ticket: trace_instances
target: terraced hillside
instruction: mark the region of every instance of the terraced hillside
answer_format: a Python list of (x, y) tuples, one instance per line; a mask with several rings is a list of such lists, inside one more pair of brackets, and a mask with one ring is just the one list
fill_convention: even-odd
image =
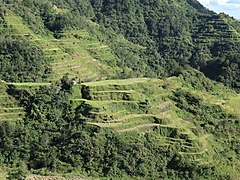
[(13, 97), (9, 95), (6, 91), (7, 90), (6, 83), (0, 81), (0, 120), (1, 122), (6, 121), (13, 121), (22, 120), (24, 116), (24, 110), (23, 108), (19, 106), (19, 102)]
[[(78, 84), (73, 86), (73, 92), (71, 96), (71, 103), (76, 111), (82, 115), (80, 120), (85, 120), (86, 124), (94, 127), (98, 127), (118, 134), (121, 136), (126, 136), (130, 137), (137, 134), (140, 137), (148, 136), (152, 133), (157, 132), (158, 136), (154, 139), (157, 146), (168, 148), (176, 147), (177, 151), (177, 156), (182, 157), (181, 161), (187, 161), (194, 165), (202, 168), (216, 166), (219, 174), (223, 173), (234, 172), (229, 166), (220, 166), (225, 161), (224, 157), (219, 153), (223, 150), (222, 145), (225, 139), (218, 138), (210, 131), (205, 126), (201, 119), (196, 119), (197, 116), (182, 109), (174, 98), (179, 90), (188, 92), (194, 96), (200, 99), (208, 106), (220, 107), (228, 113), (240, 114), (238, 109), (240, 101), (236, 101), (240, 96), (221, 85), (215, 85), (217, 88), (210, 91), (204, 89), (201, 84), (196, 85), (196, 81), (191, 83), (184, 80), (185, 76), (168, 78), (163, 80), (147, 78), (140, 78), (120, 80), (108, 80)], [(7, 83), (7, 85), (14, 85), (18, 90), (22, 89), (36, 88), (40, 86), (49, 86), (49, 83)], [(20, 109), (24, 111), (16, 105), (10, 105), (8, 102), (8, 105), (1, 104), (1, 112), (7, 109), (12, 110)], [(1, 97), (6, 95), (6, 84), (2, 82)], [(237, 133), (237, 126), (231, 126)], [(229, 138), (233, 140), (235, 137), (229, 134)], [(225, 132), (229, 128), (226, 122)], [(13, 120), (13, 118), (7, 117), (7, 120)], [(219, 115), (222, 112), (218, 110)], [(13, 98), (11, 101), (16, 102)], [(220, 129), (222, 125), (218, 125)]]
[[(0, 165), (0, 179), (8, 175), (24, 179), (29, 174), (74, 177), (81, 177), (119, 179), (236, 179), (240, 176), (239, 146), (240, 129), (239, 125), (240, 115), (240, 96), (234, 90), (239, 90), (239, 73), (240, 23), (222, 14), (218, 15), (202, 7), (194, 0), (169, 1), (165, 0), (153, 1), (111, 1), (65, 1), (39, 0), (24, 1), (4, 0), (0, 7), (0, 40), (8, 41), (12, 48), (1, 47), (0, 59), (1, 77), (8, 79), (8, 83), (0, 80)], [(33, 59), (43, 62), (46, 67), (32, 71), (28, 78), (11, 78), (20, 67), (26, 67), (24, 62), (28, 61), (29, 71), (39, 66)], [(15, 51), (8, 51), (4, 49), (15, 49), (14, 42), (29, 42), (31, 48), (22, 49), (18, 47)], [(205, 77), (205, 75), (224, 83), (232, 89)], [(43, 177), (33, 175), (28, 178), (33, 178)], [(3, 74), (9, 70), (12, 74)], [(20, 74), (28, 73), (25, 69)], [(30, 51), (36, 47), (36, 52)], [(45, 56), (40, 58), (39, 54)]]
[[(47, 80), (50, 81), (55, 81), (61, 78), (64, 74), (68, 73), (72, 77), (79, 77), (83, 82), (115, 78), (142, 77), (161, 77), (175, 75), (181, 70), (181, 66), (189, 65), (200, 70), (207, 76), (215, 80), (223, 82), (227, 86), (238, 89), (238, 81), (239, 77), (238, 68), (238, 54), (240, 42), (239, 39), (239, 22), (223, 14), (217, 14), (208, 10), (203, 7), (195, 0), (174, 2), (169, 3), (165, 0), (161, 0), (152, 7), (151, 3), (139, 2), (134, 5), (126, 5), (125, 2), (116, 2), (120, 9), (115, 9), (115, 6), (111, 6), (107, 3), (100, 5), (93, 1), (86, 1), (88, 8), (85, 9), (76, 2), (54, 2), (50, 1), (42, 2), (31, 2), (37, 6), (35, 14), (30, 11), (32, 7), (24, 3), (18, 2), (19, 7), (15, 8), (10, 0), (6, 2), (2, 20), (2, 29), (6, 35), (10, 35), (13, 37), (23, 37), (27, 38), (43, 49), (50, 62), (53, 72)], [(47, 5), (48, 9), (45, 15), (40, 9)], [(211, 70), (214, 65), (218, 69), (213, 72)], [(171, 18), (171, 14), (177, 14), (175, 19)], [(80, 9), (75, 11), (75, 6), (79, 5)], [(23, 15), (24, 12), (29, 10), (30, 14)], [(117, 14), (113, 13), (120, 10), (123, 13)], [(228, 73), (226, 66), (231, 67)], [(161, 8), (161, 4), (164, 4), (164, 8)], [(83, 14), (88, 12), (90, 16)], [(46, 11), (44, 7), (42, 11)], [(128, 19), (128, 16), (133, 18)], [(124, 9), (125, 5), (127, 10)]]
[(228, 23), (228, 18), (224, 18), (224, 15), (220, 15), (206, 15), (200, 18), (202, 19), (201, 24), (199, 24), (193, 29), (194, 35), (195, 33), (194, 39), (196, 39), (196, 41), (202, 44), (209, 45), (214, 42), (218, 42), (218, 41), (220, 37), (221, 42), (232, 42), (239, 43), (240, 39), (240, 34), (229, 24)]
[(83, 81), (92, 81), (109, 78), (115, 74), (114, 70), (107, 65), (100, 62), (99, 60), (95, 59), (91, 52), (95, 52), (97, 58), (102, 60), (104, 57), (108, 57), (104, 59), (110, 61), (113, 59), (117, 60), (117, 57), (112, 53), (110, 48), (106, 45), (102, 44), (97, 38), (92, 36), (84, 29), (80, 30), (72, 30), (64, 32), (59, 33), (58, 36), (60, 38), (54, 38), (52, 35), (46, 36), (34, 33), (24, 22), (20, 17), (9, 11), (4, 19), (5, 23), (1, 24), (1, 30), (3, 34), (5, 33), (10, 34), (13, 38), (22, 37), (26, 38), (36, 45), (42, 48), (46, 57), (48, 57), (51, 67), (53, 72), (47, 80), (48, 81), (56, 81), (60, 79), (63, 75), (67, 74), (71, 77), (75, 77), (79, 78)]
[[(215, 152), (219, 145), (212, 134), (207, 134), (204, 129), (198, 126), (194, 117), (188, 114), (183, 114), (171, 97), (179, 89), (188, 90), (200, 97), (204, 98), (204, 103), (221, 106), (229, 112), (238, 106), (229, 103), (231, 99), (227, 100), (229, 97), (236, 96), (233, 92), (229, 91), (225, 96), (225, 97), (220, 94), (216, 95), (198, 90), (194, 90), (187, 85), (179, 78), (170, 78), (165, 80), (142, 78), (139, 79), (113, 80), (85, 83), (82, 84), (82, 92), (74, 93), (72, 100), (76, 106), (80, 105), (79, 109), (88, 109), (85, 113), (85, 119), (88, 124), (115, 131), (121, 134), (129, 134), (136, 133), (143, 134), (158, 129), (162, 137), (158, 140), (162, 146), (171, 146), (175, 145), (179, 147), (179, 155), (199, 165), (203, 165), (216, 163), (213, 158), (215, 156), (219, 157)], [(79, 87), (74, 88), (79, 89)]]
[(65, 32), (60, 33), (57, 35), (61, 38), (51, 40), (47, 40), (43, 42), (39, 41), (38, 43), (45, 48), (44, 50), (47, 56), (50, 59), (53, 71), (53, 75), (51, 76), (49, 80), (53, 81), (57, 80), (67, 73), (72, 77), (80, 77), (84, 81), (92, 81), (109, 78), (114, 75), (113, 69), (94, 58), (90, 51), (94, 50), (99, 53), (103, 53), (101, 57), (95, 57), (101, 60), (104, 56), (108, 56), (110, 61), (111, 57), (116, 58), (108, 46), (101, 43), (95, 38), (89, 34), (86, 30), (72, 30)]

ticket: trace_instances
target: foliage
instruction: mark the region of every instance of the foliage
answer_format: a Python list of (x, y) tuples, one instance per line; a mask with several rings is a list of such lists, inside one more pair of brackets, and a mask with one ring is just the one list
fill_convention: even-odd
[[(199, 165), (185, 158), (179, 154), (180, 148), (177, 144), (170, 146), (163, 145), (161, 140), (164, 131), (160, 127), (141, 135), (137, 133), (123, 134), (110, 130), (87, 124), (86, 119), (93, 108), (85, 103), (75, 106), (70, 99), (73, 85), (68, 77), (64, 76), (59, 82), (53, 84), (49, 87), (43, 87), (33, 90), (19, 90), (10, 85), (8, 92), (16, 97), (26, 109), (26, 113), (24, 121), (9, 122), (1, 122), (0, 127), (1, 132), (0, 134), (1, 146), (0, 150), (1, 158), (1, 162), (9, 166), (21, 161), (27, 165), (28, 169), (36, 173), (46, 175), (52, 172), (59, 173), (71, 173), (86, 174), (89, 176), (98, 177), (143, 179), (174, 179), (214, 177), (223, 178), (211, 164), (204, 166)], [(183, 91), (179, 89), (174, 94), (174, 100), (181, 109), (196, 115), (196, 123), (198, 123), (198, 118), (206, 116), (205, 124), (201, 126), (211, 133), (215, 133), (214, 127), (212, 123), (216, 123), (215, 119), (225, 117), (225, 112), (218, 107), (204, 105), (199, 97)], [(150, 105), (148, 100), (139, 103), (139, 108), (144, 109)], [(18, 170), (13, 170), (10, 176), (16, 176), (23, 173)], [(236, 146), (231, 146), (224, 152), (237, 151)], [(166, 129), (166, 133), (178, 135), (177, 131), (169, 130)]]
[(22, 164), (17, 164), (18, 166), (17, 168), (11, 169), (9, 173), (8, 172), (8, 176), (7, 179), (12, 180), (22, 180), (26, 179), (27, 175), (26, 168), (21, 165)]
[(50, 71), (50, 69), (41, 49), (35, 46), (34, 46), (25, 40), (21, 39), (16, 39), (1, 37), (0, 42), (0, 78), (7, 81), (14, 82), (32, 82), (41, 81), (46, 78)]
[[(181, 89), (177, 89), (174, 93), (174, 96), (171, 98), (176, 102), (176, 106), (183, 110), (188, 111), (187, 116), (191, 116), (193, 118), (193, 122), (198, 126), (202, 127), (205, 131), (214, 135), (217, 137), (217, 142), (221, 144), (224, 149), (224, 153), (228, 154), (234, 153), (233, 157), (239, 156), (239, 151), (237, 150), (239, 146), (234, 139), (240, 136), (239, 131), (239, 118), (237, 115), (230, 113), (223, 109), (220, 105), (212, 104), (205, 104), (203, 100), (199, 96), (195, 95), (188, 91), (185, 91)], [(234, 161), (232, 157), (228, 157), (232, 160), (229, 161)]]
[[(173, 1), (169, 2), (164, 0), (158, 1), (136, 1), (112, 2), (101, 0), (103, 1), (91, 1), (93, 7), (95, 11), (96, 21), (106, 27), (110, 27), (116, 32), (124, 35), (129, 40), (134, 43), (147, 47), (159, 53), (162, 60), (158, 58), (154, 57), (146, 64), (151, 67), (154, 63), (153, 71), (163, 68), (164, 75), (170, 76), (177, 74), (183, 70), (179, 66), (183, 67), (188, 64), (201, 70), (207, 76), (218, 81), (222, 82), (228, 86), (238, 90), (239, 88), (239, 76), (238, 72), (239, 66), (239, 42), (233, 38), (239, 38), (239, 34), (235, 34), (231, 29), (239, 29), (239, 23), (234, 23), (230, 17), (221, 15), (216, 15), (212, 12), (206, 9), (196, 1)], [(148, 72), (146, 75), (151, 77), (152, 74)], [(175, 72), (171, 70), (177, 68)], [(212, 37), (208, 40), (208, 36)], [(153, 73), (155, 77), (157, 73)]]
[[(66, 174), (70, 173), (103, 178), (130, 179), (232, 179), (239, 171), (240, 146), (239, 141), (239, 117), (238, 106), (238, 101), (234, 103), (235, 109), (230, 104), (236, 95), (234, 91), (206, 77), (219, 81), (236, 90), (240, 90), (239, 53), (240, 49), (239, 36), (240, 23), (224, 14), (218, 15), (206, 9), (195, 0), (170, 1), (166, 0), (127, 0), (123, 1), (105, 0), (31, 0), (23, 1), (3, 0), (3, 4), (0, 8), (0, 22), (2, 34), (0, 38), (0, 79), (8, 81), (8, 88), (0, 87), (0, 118), (8, 114), (10, 118), (14, 112), (25, 111), (24, 118), (0, 120), (0, 163), (10, 168), (8, 180), (25, 178), (27, 171), (43, 175), (54, 174)], [(75, 56), (84, 59), (81, 55), (87, 54), (118, 71), (114, 78), (145, 77), (160, 77), (164, 80), (143, 78), (138, 81), (127, 79), (116, 85), (113, 80), (106, 86), (107, 81), (93, 83), (92, 89), (87, 86), (74, 85), (74, 81), (66, 74), (61, 80), (50, 85), (33, 87), (29, 83), (23, 88), (9, 82), (44, 82), (51, 72), (48, 61), (45, 55), (50, 52), (54, 52), (49, 59), (57, 57), (60, 69), (69, 65), (65, 62)], [(119, 109), (123, 109), (123, 114), (132, 118), (127, 123), (146, 119), (156, 125), (148, 131), (121, 133), (114, 129), (97, 126), (98, 121), (108, 123), (121, 113)], [(19, 33), (14, 23), (8, 27), (6, 16), (13, 11), (26, 24)], [(20, 104), (11, 108), (2, 107), (6, 100), (13, 104), (11, 100), (16, 98)], [(25, 27), (29, 27), (35, 34), (35, 39), (31, 39), (31, 33), (24, 38), (20, 37), (25, 31)], [(133, 113), (147, 113), (145, 114), (135, 114), (143, 117), (134, 119)], [(52, 49), (52, 42), (62, 44)], [(74, 55), (72, 48), (81, 49)], [(95, 48), (94, 42), (104, 46)], [(107, 49), (103, 57), (100, 49)], [(96, 113), (100, 117), (95, 123)], [(154, 116), (156, 111), (162, 117)], [(72, 56), (65, 58), (65, 54), (71, 54)], [(75, 58), (74, 64), (80, 60)], [(79, 43), (83, 46), (73, 46)], [(98, 87), (101, 82), (104, 87)], [(100, 90), (94, 92), (94, 88)]]
[[(239, 36), (239, 22), (223, 14), (217, 15), (213, 12), (208, 10), (195, 0), (181, 1), (170, 1), (165, 0), (151, 1), (140, 1), (136, 0), (120, 1), (99, 0), (97, 1), (85, 0), (80, 2), (75, 0), (47, 1), (41, 1), (31, 0), (29, 1), (18, 2), (18, 6), (13, 10), (23, 18), (35, 32), (42, 33), (53, 32), (56, 37), (60, 37), (58, 33), (70, 29), (86, 29), (92, 34), (108, 45), (118, 58), (117, 62), (110, 64), (113, 66), (120, 66), (123, 70), (117, 75), (122, 78), (147, 76), (150, 77), (163, 77), (177, 75), (182, 72), (186, 65), (189, 65), (200, 70), (207, 76), (239, 91), (239, 56), (240, 44), (238, 40)], [(89, 20), (97, 22), (100, 26), (89, 25)], [(121, 35), (124, 36), (125, 40), (120, 39)], [(94, 50), (91, 51), (94, 57)], [(6, 3), (12, 3), (11, 0)], [(143, 48), (136, 48), (138, 46)]]

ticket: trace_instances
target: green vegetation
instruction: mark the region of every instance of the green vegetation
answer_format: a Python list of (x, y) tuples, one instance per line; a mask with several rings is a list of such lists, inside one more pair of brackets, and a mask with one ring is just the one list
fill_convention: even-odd
[[(125, 36), (129, 41), (142, 46), (147, 47), (147, 51), (143, 52), (140, 56), (152, 57), (147, 62), (147, 66), (149, 66), (154, 73), (145, 73), (149, 76), (149, 74), (160, 77), (164, 75), (177, 75), (181, 69), (178, 65), (182, 66), (189, 65), (204, 72), (206, 76), (224, 83), (228, 86), (239, 90), (239, 51), (240, 47), (239, 34), (239, 22), (223, 14), (218, 15), (213, 12), (208, 11), (197, 2), (193, 0), (189, 1), (168, 1), (164, 0), (152, 1), (146, 1), (130, 0), (122, 2), (110, 2), (106, 0), (100, 1), (91, 1), (93, 7), (95, 12), (95, 21), (108, 28), (110, 27), (116, 32)], [(212, 71), (213, 67), (216, 70)]]
[[(21, 39), (26, 38), (40, 50), (41, 56), (40, 58), (44, 58), (46, 60), (45, 65), (49, 64), (51, 67), (52, 73), (47, 77), (47, 81), (55, 81), (60, 79), (64, 74), (68, 73), (72, 77), (76, 77), (76, 76), (85, 81), (89, 81), (108, 78), (114, 75), (114, 71), (107, 66), (101, 63), (95, 59), (90, 53), (90, 49), (96, 48), (97, 52), (101, 50), (102, 54), (106, 54), (109, 58), (110, 57), (116, 58), (106, 47), (104, 50), (100, 47), (104, 46), (95, 38), (91, 38), (89, 34), (86, 30), (75, 30), (69, 31), (65, 33), (59, 33), (58, 39), (54, 38), (53, 36), (37, 34), (32, 31), (29, 27), (25, 25), (23, 20), (10, 11), (5, 17), (6, 21), (6, 26), (11, 27), (12, 30), (18, 32), (17, 34), (10, 33), (10, 35), (16, 38), (15, 35), (19, 35)], [(22, 36), (22, 32), (29, 32), (23, 38)]]
[(0, 78), (6, 81), (19, 82), (32, 82), (41, 81), (46, 78), (49, 73), (50, 69), (47, 65), (48, 64), (46, 60), (42, 54), (43, 52), (39, 49), (34, 46), (32, 46), (27, 42), (23, 40), (18, 39), (16, 40), (8, 38), (2, 38), (1, 36), (0, 45)]
[(120, 1), (98, 0), (29, 0), (25, 1), (3, 0), (0, 4), (0, 179), (21, 179), (45, 176), (73, 178), (72, 177), (111, 179), (237, 179), (240, 175), (240, 131), (239, 127), (240, 113), (239, 79), (240, 22), (224, 14), (216, 14), (206, 9), (195, 0), (186, 0), (172, 1), (162, 0), (148, 1), (130, 0)]
[(240, 136), (239, 131), (239, 113), (232, 111), (237, 109), (236, 104), (231, 104), (231, 97), (238, 96), (235, 92), (204, 77), (204, 75), (196, 71), (198, 78), (193, 77), (194, 71), (186, 71), (185, 75), (189, 77), (188, 81), (181, 77), (174, 77), (163, 80), (146, 78), (119, 80), (109, 80), (85, 83), (76, 85), (66, 76), (59, 82), (46, 86), (39, 85), (32, 89), (23, 88), (19, 85), (9, 84), (9, 93), (17, 98), (26, 111), (24, 120), (18, 121), (6, 121), (1, 124), (1, 139), (4, 139), (1, 150), (1, 161), (12, 168), (11, 174), (15, 174), (16, 163), (20, 161), (24, 164), (30, 172), (45, 175), (56, 175), (64, 173), (70, 177), (76, 175), (82, 176), (124, 178), (124, 177), (153, 179), (166, 178), (172, 179), (177, 178), (206, 178), (231, 179), (239, 176), (239, 146), (237, 141)]
[[(200, 70), (207, 76), (237, 90), (239, 89), (239, 53), (240, 48), (239, 33), (239, 22), (222, 13), (218, 15), (213, 12), (207, 10), (194, 0), (188, 1), (168, 2), (167, 0), (147, 1), (130, 0), (122, 2), (110, 2), (106, 0), (93, 1), (87, 0), (81, 2), (65, 0), (57, 1), (38, 1), (34, 0), (23, 2), (18, 2), (15, 8), (11, 7), (13, 2), (4, 0), (2, 17), (4, 33), (14, 36), (25, 36), (40, 43), (46, 53), (44, 54), (55, 62), (50, 63), (54, 69), (54, 73), (48, 80), (55, 81), (61, 78), (66, 72), (71, 74), (73, 77), (82, 75), (81, 79), (88, 81), (115, 78), (144, 77), (163, 77), (181, 74), (184, 68), (189, 65)], [(92, 64), (100, 62), (97, 66)], [(214, 71), (210, 70), (214, 67)], [(19, 16), (14, 15), (13, 12)]]
[(1, 82), (0, 83), (0, 122), (11, 121), (13, 121), (22, 120), (24, 116), (24, 109), (20, 106), (18, 101), (13, 97), (8, 94), (7, 91), (7, 87), (5, 83)]

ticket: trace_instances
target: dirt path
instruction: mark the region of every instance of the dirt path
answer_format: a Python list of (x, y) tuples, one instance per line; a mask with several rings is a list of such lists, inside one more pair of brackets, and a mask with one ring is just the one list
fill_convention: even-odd
[(118, 130), (118, 132), (127, 132), (142, 128), (153, 127), (159, 126), (159, 124), (155, 124), (151, 123), (152, 124), (146, 124), (140, 125), (130, 128), (126, 129)]

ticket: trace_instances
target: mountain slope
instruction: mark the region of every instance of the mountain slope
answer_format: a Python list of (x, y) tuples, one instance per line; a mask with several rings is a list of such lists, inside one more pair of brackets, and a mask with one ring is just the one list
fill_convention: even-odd
[[(68, 86), (72, 82), (64, 77), (61, 82), (50, 85), (38, 83), (33, 84), (27, 83), (10, 84), (8, 91), (20, 101), (22, 106), (27, 110), (23, 121), (17, 121), (17, 128), (11, 120), (2, 124), (1, 138), (3, 142), (0, 150), (4, 164), (18, 163), (20, 157), (22, 164), (26, 164), (33, 173), (55, 175), (64, 173), (71, 177), (75, 175), (83, 177), (83, 173), (95, 177), (131, 178), (136, 179), (140, 177), (147, 179), (176, 178), (202, 178), (233, 179), (239, 177), (239, 121), (240, 113), (238, 108), (239, 104), (239, 95), (227, 88), (204, 77), (204, 75), (195, 70), (185, 72), (182, 76), (168, 78), (164, 80), (145, 78), (139, 78), (119, 80), (108, 80), (84, 83), (72, 86)], [(4, 152), (12, 153), (16, 151), (16, 155), (5, 156)], [(6, 142), (14, 140), (11, 145)], [(28, 89), (36, 85), (34, 89)], [(22, 165), (17, 167), (24, 169)], [(20, 142), (24, 147), (19, 146)]]
[[(164, 59), (166, 64), (170, 64), (172, 59), (182, 65), (189, 64), (205, 73), (205, 75), (222, 82), (231, 87), (238, 89), (239, 83), (239, 75), (238, 71), (239, 67), (239, 22), (233, 23), (228, 23), (234, 20), (228, 16), (222, 14), (218, 15), (213, 12), (209, 11), (204, 8), (196, 1), (173, 1), (169, 2), (164, 0), (152, 1), (142, 1), (135, 0), (131, 1), (118, 2), (100, 1), (91, 1), (96, 14), (96, 21), (107, 27), (111, 27), (117, 32), (125, 35), (127, 39), (135, 43), (156, 49)], [(211, 71), (214, 65), (216, 71)], [(169, 74), (174, 73), (174, 71), (170, 71)]]
[[(239, 42), (240, 22), (223, 14), (217, 14), (206, 9), (195, 0), (168, 1), (164, 0), (130, 0), (122, 1), (112, 0), (84, 1), (66, 0), (33, 0), (25, 1), (3, 0), (0, 7), (0, 78), (5, 81), (0, 81), (0, 156), (1, 176), (8, 174), (10, 179), (24, 178), (29, 174), (74, 177), (109, 179), (238, 179), (240, 171), (240, 147), (239, 143), (240, 97), (235, 90), (239, 90)], [(211, 79), (223, 82), (226, 86)]]
[[(23, 36), (28, 40), (34, 45), (42, 49), (43, 53), (48, 61), (50, 66), (52, 70), (52, 75), (45, 80), (50, 81), (55, 81), (61, 78), (64, 74), (69, 73), (70, 76), (73, 77), (77, 76), (83, 80), (95, 80), (101, 78), (98, 76), (108, 76), (107, 74), (111, 73), (111, 69), (103, 65), (92, 57), (88, 51), (91, 49), (104, 49), (104, 53), (107, 53), (114, 57), (109, 50), (108, 46), (105, 46), (99, 42), (96, 38), (90, 38), (88, 31), (82, 30), (69, 31), (58, 35), (63, 37), (57, 39), (51, 36), (46, 36), (34, 33), (24, 22), (22, 19), (10, 11), (6, 14), (8, 15), (4, 16), (6, 28), (2, 29), (11, 29), (11, 31), (15, 33), (9, 33), (12, 37), (17, 36)], [(6, 79), (3, 76), (2, 79)], [(81, 41), (78, 39), (81, 38)]]
[[(100, 59), (99, 57), (109, 56), (107, 52), (99, 52), (95, 48), (86, 50), (98, 60), (112, 67), (119, 67), (124, 70), (118, 70), (117, 77), (137, 77), (141, 76), (156, 77), (162, 77), (180, 74), (184, 66), (189, 65), (202, 71), (207, 76), (237, 90), (239, 85), (239, 30), (240, 26), (239, 22), (223, 14), (218, 15), (213, 12), (206, 9), (195, 0), (189, 1), (175, 1), (169, 2), (165, 0), (149, 1), (130, 0), (122, 2), (105, 0), (97, 1), (86, 1), (82, 2), (62, 0), (64, 1), (33, 1), (26, 3), (20, 1), (15, 9), (9, 2), (3, 8), (5, 13), (10, 8), (22, 17), (32, 30), (39, 34), (48, 34), (52, 32), (54, 36), (58, 38), (63, 36), (57, 34), (64, 34), (66, 30), (75, 29), (86, 31), (95, 37), (98, 44), (103, 43), (103, 47), (108, 46), (111, 50), (112, 55), (111, 60)], [(94, 21), (101, 25), (95, 25), (91, 21)], [(74, 43), (74, 40), (71, 38), (67, 40)], [(58, 58), (60, 59), (63, 54), (60, 53)], [(215, 71), (210, 70), (215, 66)], [(75, 39), (75, 41), (80, 41), (80, 39)], [(74, 48), (81, 48), (77, 46)]]

